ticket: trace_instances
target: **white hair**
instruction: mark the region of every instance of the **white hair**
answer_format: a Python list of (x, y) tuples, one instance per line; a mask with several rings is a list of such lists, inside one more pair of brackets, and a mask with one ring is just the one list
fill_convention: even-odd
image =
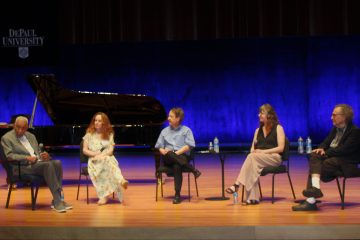
[(15, 125), (17, 122), (26, 122), (27, 125), (28, 123), (28, 119), (26, 117), (22, 116), (18, 116), (15, 121)]

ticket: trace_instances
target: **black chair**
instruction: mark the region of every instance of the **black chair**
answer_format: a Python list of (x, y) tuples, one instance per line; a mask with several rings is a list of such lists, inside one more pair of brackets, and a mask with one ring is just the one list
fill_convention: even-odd
[[(78, 200), (79, 196), (80, 186), (82, 176), (85, 176), (86, 180), (86, 192), (87, 204), (89, 204), (89, 189), (88, 185), (89, 181), (88, 164), (88, 158), (83, 152), (83, 141), (81, 141), (80, 146), (80, 150), (79, 148), (80, 154), (80, 161), (79, 176), (77, 192), (77, 196), (76, 200)], [(113, 199), (115, 196), (113, 192), (113, 194)]]
[[(339, 193), (341, 201), (341, 209), (344, 210), (345, 204), (345, 194), (346, 180), (348, 179), (360, 177), (360, 167), (359, 169), (356, 165), (356, 169), (353, 170), (355, 171), (350, 174), (352, 175), (346, 176), (345, 176), (343, 172), (340, 169), (336, 174), (335, 172), (336, 178), (336, 180)], [(340, 179), (343, 178), (342, 187), (340, 185)]]
[(87, 167), (88, 162), (88, 158), (83, 152), (83, 141), (81, 141), (80, 146), (80, 150), (79, 148), (80, 154), (80, 161), (79, 178), (77, 192), (77, 196), (76, 200), (78, 200), (79, 196), (80, 185), (82, 176), (85, 176), (86, 180), (86, 190), (87, 204), (89, 204), (89, 191), (88, 184), (89, 180), (88, 165)]
[(27, 164), (26, 163), (19, 161), (8, 161), (6, 158), (1, 145), (0, 146), (0, 160), (7, 174), (7, 181), (10, 187), (8, 189), (8, 194), (6, 204), (6, 206), (4, 207), (8, 208), (9, 206), (10, 199), (13, 188), (12, 186), (15, 184), (20, 184), (31, 187), (31, 202), (32, 210), (35, 210), (35, 207), (39, 188), (44, 182), (44, 181), (43, 177), (37, 175), (27, 174), (22, 174), (21, 171), (21, 166), (25, 164)]
[[(155, 160), (160, 158), (160, 162), (159, 166), (156, 171), (156, 202), (158, 199), (158, 189), (160, 184), (161, 186), (161, 197), (163, 197), (163, 182), (162, 175), (165, 174), (169, 177), (173, 177), (173, 172), (172, 168), (165, 165), (163, 159), (157, 149), (154, 154)], [(189, 203), (191, 198), (190, 193), (190, 175), (193, 174), (190, 169), (183, 169), (183, 173), (187, 173), (188, 177), (188, 195)], [(193, 165), (195, 169), (195, 159), (194, 155), (195, 155), (194, 149), (193, 148), (190, 152), (189, 163)], [(197, 197), (199, 197), (198, 187), (197, 182), (197, 180), (194, 175), (194, 177), (196, 190)]]
[[(296, 199), (295, 193), (294, 190), (289, 172), (290, 166), (290, 156), (289, 158), (290, 152), (290, 144), (288, 139), (286, 137), (285, 142), (284, 150), (282, 154), (282, 162), (280, 166), (274, 167), (270, 166), (263, 169), (260, 176), (265, 176), (268, 174), (272, 174), (272, 203), (274, 203), (274, 199), (275, 179), (275, 175), (285, 173), (287, 174), (292, 192), (294, 200)], [(262, 199), (263, 198), (262, 193), (260, 182), (260, 178), (259, 181), (260, 199)], [(242, 192), (242, 201), (243, 203), (244, 195), (244, 187), (243, 185)]]

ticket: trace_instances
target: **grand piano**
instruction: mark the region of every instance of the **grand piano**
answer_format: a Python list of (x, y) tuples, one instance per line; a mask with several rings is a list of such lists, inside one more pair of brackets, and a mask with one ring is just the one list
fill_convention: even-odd
[[(33, 74), (28, 77), (28, 81), (35, 93), (37, 98), (35, 101), (32, 115), (29, 124), (33, 132), (37, 135), (38, 141), (43, 143), (47, 146), (55, 146), (78, 145), (83, 137), (93, 115), (97, 112), (103, 112), (108, 115), (114, 128), (115, 134), (115, 143), (123, 145), (153, 147), (162, 128), (162, 124), (166, 121), (167, 117), (165, 110), (161, 103), (156, 99), (152, 97), (139, 94), (123, 94), (111, 93), (78, 91), (66, 89), (60, 86), (53, 74)], [(53, 126), (33, 126), (33, 121), (35, 117), (37, 100), (41, 102), (54, 124)]]

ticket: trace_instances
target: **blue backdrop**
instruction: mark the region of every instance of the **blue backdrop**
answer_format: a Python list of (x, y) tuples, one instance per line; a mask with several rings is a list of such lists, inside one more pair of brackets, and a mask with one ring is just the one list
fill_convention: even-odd
[[(258, 126), (258, 107), (264, 103), (271, 103), (275, 108), (290, 140), (295, 141), (300, 136), (311, 136), (315, 143), (321, 141), (332, 126), (330, 117), (333, 106), (338, 103), (347, 103), (353, 106), (355, 111), (355, 123), (359, 123), (360, 52), (359, 37), (343, 37), (339, 38), (288, 38), (200, 41), (123, 43), (118, 45), (65, 46), (59, 49), (59, 57), (56, 66), (0, 67), (1, 89), (1, 103), (0, 121), (9, 121), (11, 115), (21, 113), (30, 113), (35, 96), (25, 79), (29, 73), (54, 73), (61, 84), (69, 89), (126, 93), (140, 93), (155, 97), (162, 102), (167, 111), (174, 106), (182, 106), (185, 111), (185, 124), (192, 128), (198, 143), (207, 143), (217, 135), (222, 143), (235, 144), (252, 141), (254, 129)], [(52, 124), (42, 106), (38, 106), (34, 125), (47, 125)]]

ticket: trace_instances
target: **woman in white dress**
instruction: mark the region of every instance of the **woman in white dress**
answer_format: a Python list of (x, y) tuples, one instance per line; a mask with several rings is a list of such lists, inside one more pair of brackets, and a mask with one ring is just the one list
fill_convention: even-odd
[(123, 200), (122, 189), (126, 189), (128, 185), (128, 181), (123, 176), (117, 161), (113, 154), (114, 146), (114, 132), (109, 119), (105, 113), (99, 112), (93, 116), (89, 126), (87, 129), (86, 134), (83, 138), (84, 142), (83, 147), (83, 153), (89, 157), (88, 164), (88, 171), (92, 182), (96, 190), (99, 200), (97, 205), (103, 205), (107, 203), (107, 197), (111, 194), (115, 192), (120, 202)]

